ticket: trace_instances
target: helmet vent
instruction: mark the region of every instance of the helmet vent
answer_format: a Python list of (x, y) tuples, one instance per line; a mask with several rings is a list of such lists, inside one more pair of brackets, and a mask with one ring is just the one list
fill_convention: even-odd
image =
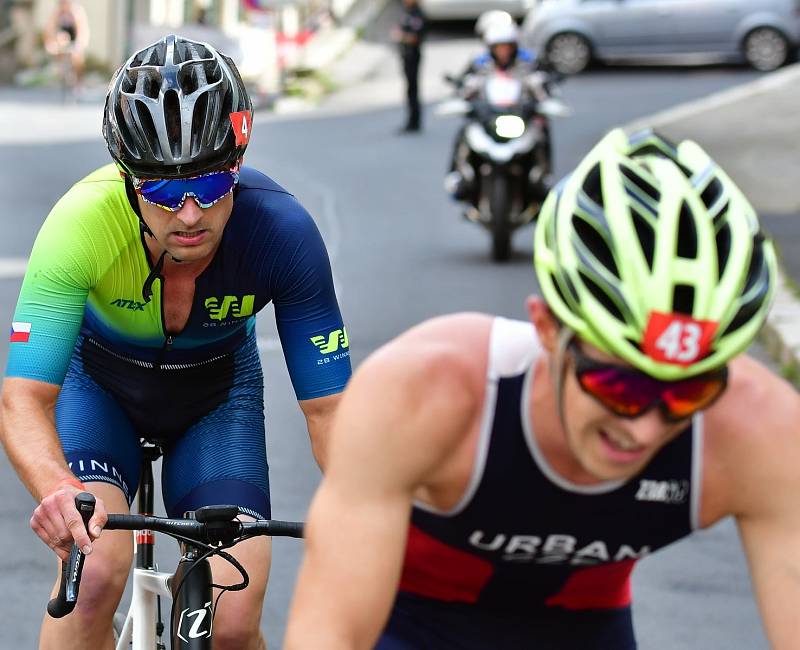
[(621, 322), (625, 324), (625, 319), (623, 314), (615, 303), (596, 282), (583, 272), (579, 271), (580, 278), (584, 284), (595, 298), (602, 304), (605, 309)]
[(164, 106), (164, 114), (166, 122), (167, 139), (172, 152), (172, 157), (176, 159), (181, 158), (182, 137), (181, 112), (180, 99), (176, 90), (171, 90), (166, 92), (163, 100)]
[(172, 59), (171, 63), (177, 65), (193, 61), (198, 61), (204, 59), (213, 59), (213, 55), (202, 43), (178, 37), (173, 40), (174, 46)]
[(561, 286), (556, 277), (552, 274), (550, 274), (550, 277), (552, 285), (555, 289), (558, 294), (561, 301), (571, 309), (575, 302), (574, 300), (570, 300), (564, 293)]
[(770, 270), (764, 255), (763, 244), (763, 237), (759, 232), (754, 239), (752, 253), (744, 287), (742, 291), (740, 308), (724, 332), (723, 336), (727, 335), (751, 321), (762, 307), (769, 294), (770, 282)]
[[(216, 104), (214, 108), (220, 111), (219, 115), (226, 116), (219, 123), (216, 134), (216, 139), (214, 143), (215, 148), (221, 147), (226, 137), (230, 134), (232, 135), (232, 126), (229, 117), (230, 113), (234, 111), (232, 93), (229, 91), (224, 93), (220, 101), (219, 97), (216, 98)], [(221, 104), (221, 108), (218, 108)]]
[(619, 169), (623, 175), (631, 185), (650, 198), (654, 203), (658, 203), (661, 197), (660, 192), (651, 184), (632, 170), (620, 164)]
[(634, 225), (641, 248), (649, 268), (652, 272), (654, 262), (655, 244), (655, 233), (652, 226), (638, 211), (633, 205), (630, 213), (631, 213)]
[(716, 177), (712, 177), (712, 179), (701, 194), (701, 198), (707, 209), (711, 210), (714, 205), (721, 199), (723, 191), (723, 187), (721, 182)]
[(164, 65), (166, 57), (166, 41), (161, 41), (138, 53), (131, 62), (129, 66), (131, 69), (142, 66), (159, 66)]
[(675, 163), (687, 179), (691, 181), (693, 178), (693, 172), (679, 161), (678, 160), (674, 160)]
[(208, 119), (209, 96), (208, 93), (201, 93), (198, 97), (193, 110), (192, 126), (191, 131), (192, 136), (191, 151), (192, 156), (196, 156), (207, 139), (208, 124), (213, 122)]
[(160, 91), (161, 77), (157, 73), (151, 72), (142, 72), (138, 75), (137, 84), (137, 92), (149, 98), (158, 99)]
[(573, 215), (573, 226), (580, 240), (588, 250), (596, 259), (602, 265), (615, 277), (619, 277), (619, 272), (611, 250), (604, 237), (591, 225), (577, 215)]
[(676, 284), (673, 293), (673, 312), (685, 314), (691, 316), (693, 313), (695, 290), (693, 286), (682, 284)]
[(763, 236), (759, 233), (754, 239), (751, 259), (746, 278), (745, 286), (742, 293), (745, 294), (749, 293), (757, 282), (763, 279), (763, 274), (765, 266), (764, 261), (762, 240), (763, 242)]
[(152, 153), (155, 158), (162, 161), (164, 157), (160, 146), (160, 142), (158, 138), (152, 137), (157, 131), (153, 119), (147, 106), (142, 100), (135, 100), (133, 104), (135, 108), (134, 112), (138, 117), (141, 124), (141, 130), (134, 130), (133, 133), (136, 134), (137, 141), (140, 142), (140, 150), (145, 154), (148, 147), (152, 149)]
[(689, 207), (685, 201), (683, 201), (681, 207), (679, 219), (678, 237), (677, 244), (677, 256), (686, 259), (695, 259), (697, 256), (697, 234)]
[(717, 232), (716, 237), (717, 260), (718, 266), (718, 279), (723, 277), (726, 269), (731, 247), (731, 233), (729, 224), (726, 220)]
[(597, 163), (587, 175), (582, 188), (587, 197), (593, 201), (598, 206), (604, 208), (603, 193), (602, 195), (600, 165)]
[(202, 71), (202, 65), (192, 65), (183, 67), (179, 72), (178, 79), (182, 93), (187, 96), (196, 91), (204, 83), (198, 79), (198, 70)]

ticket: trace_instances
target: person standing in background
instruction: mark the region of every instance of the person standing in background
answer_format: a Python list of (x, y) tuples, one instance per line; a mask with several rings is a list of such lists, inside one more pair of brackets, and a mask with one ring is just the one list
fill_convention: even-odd
[(79, 3), (68, 0), (59, 0), (57, 5), (49, 20), (44, 33), (44, 46), (49, 55), (57, 60), (65, 58), (69, 60), (69, 77), (64, 81), (76, 91), (80, 89), (82, 80), (85, 61), (85, 54), (89, 40), (89, 24), (85, 10)]
[(421, 57), (421, 46), (424, 36), (426, 25), (425, 17), (416, 0), (402, 0), (404, 8), (400, 21), (393, 31), (392, 35), (393, 39), (399, 46), (407, 87), (407, 102), (408, 110), (406, 124), (400, 129), (399, 133), (411, 133), (421, 131), (421, 112), (419, 100), (418, 83), (419, 70)]

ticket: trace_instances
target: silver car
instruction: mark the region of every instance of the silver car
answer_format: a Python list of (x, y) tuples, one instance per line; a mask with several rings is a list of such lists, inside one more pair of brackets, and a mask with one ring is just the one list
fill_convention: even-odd
[(795, 52), (800, 42), (800, 0), (540, 0), (526, 15), (523, 25), (523, 37), (527, 45), (540, 52), (555, 70), (564, 74), (574, 74), (583, 70), (592, 60), (671, 59), (678, 55), (696, 60), (745, 60), (758, 70), (772, 70), (784, 64)]
[(492, 10), (506, 11), (518, 19), (523, 17), (528, 9), (534, 4), (535, 0), (419, 0), (419, 5), (429, 20), (458, 20), (477, 19), (482, 13)]

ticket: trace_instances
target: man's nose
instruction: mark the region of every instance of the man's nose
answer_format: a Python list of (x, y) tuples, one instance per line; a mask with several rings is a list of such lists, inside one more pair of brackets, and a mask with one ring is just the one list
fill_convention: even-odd
[(670, 424), (664, 417), (661, 409), (657, 407), (653, 407), (640, 416), (626, 421), (625, 427), (637, 445), (649, 446), (661, 442), (670, 430)]
[(194, 227), (203, 216), (203, 210), (198, 204), (194, 196), (187, 196), (182, 207), (176, 212), (176, 215), (179, 220), (188, 227)]

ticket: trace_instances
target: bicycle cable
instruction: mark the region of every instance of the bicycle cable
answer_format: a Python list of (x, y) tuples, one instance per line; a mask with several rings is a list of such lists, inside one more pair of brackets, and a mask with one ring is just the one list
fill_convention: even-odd
[[(174, 538), (189, 543), (206, 551), (198, 558), (194, 562), (182, 577), (176, 588), (171, 602), (170, 621), (174, 622), (175, 606), (179, 593), (190, 573), (203, 561), (217, 554), (234, 566), (242, 576), (242, 583), (226, 586), (211, 583), (211, 587), (222, 589), (215, 599), (211, 613), (212, 623), (215, 617), (217, 604), (222, 595), (228, 591), (236, 591), (244, 589), (249, 585), (249, 576), (243, 566), (232, 556), (225, 551), (249, 536), (245, 535), (238, 537), (228, 544), (222, 544), (215, 547), (192, 539), (179, 534), (170, 534)], [(175, 630), (173, 625), (170, 625), (170, 639), (171, 647), (175, 647)]]

